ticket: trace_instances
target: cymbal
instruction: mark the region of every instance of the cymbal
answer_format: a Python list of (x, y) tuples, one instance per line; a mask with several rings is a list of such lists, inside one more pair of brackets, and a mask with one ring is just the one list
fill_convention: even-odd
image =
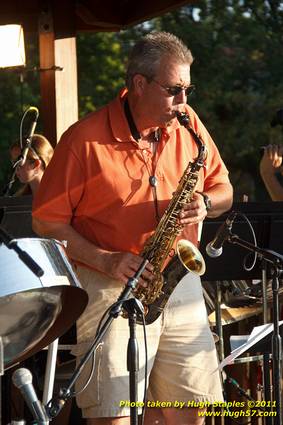
[[(221, 304), (221, 319), (222, 325), (227, 325), (238, 321), (243, 320), (248, 318), (259, 314), (262, 313), (262, 306), (252, 306), (233, 308), (228, 308), (225, 304)], [(212, 312), (208, 317), (209, 322), (211, 327), (216, 326), (216, 321), (215, 312)]]

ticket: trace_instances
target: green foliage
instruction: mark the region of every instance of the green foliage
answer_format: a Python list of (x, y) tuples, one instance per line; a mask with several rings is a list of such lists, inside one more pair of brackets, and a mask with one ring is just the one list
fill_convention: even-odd
[(269, 123), (276, 110), (282, 107), (283, 83), (282, 79), (283, 59), (282, 52), (283, 3), (268, 1), (206, 0), (199, 3), (197, 9), (191, 6), (157, 19), (157, 28), (179, 35), (191, 49), (196, 59), (192, 67), (192, 81), (197, 85), (197, 92), (191, 102), (213, 136), (230, 171), (236, 194), (236, 199), (240, 199), (246, 190), (251, 200), (264, 199), (266, 195), (258, 173), (258, 165), (260, 158), (260, 147), (271, 142), (282, 143), (282, 134), (279, 128), (271, 130)]
[(79, 98), (79, 104), (80, 116), (84, 115), (88, 112), (93, 111), (104, 105), (112, 98), (116, 96), (118, 90), (123, 87), (124, 81), (123, 77), (125, 72), (125, 64), (122, 55), (120, 42), (116, 33), (99, 33), (95, 34), (80, 34), (77, 39), (78, 57)]
[[(258, 173), (258, 166), (260, 158), (260, 147), (271, 142), (282, 143), (282, 132), (280, 127), (270, 129), (270, 122), (275, 113), (282, 105), (283, 82), (282, 78), (283, 60), (282, 50), (283, 2), (276, 0), (200, 0), (197, 4), (184, 7), (166, 15), (117, 33), (80, 33), (77, 38), (79, 98), (80, 116), (99, 108), (112, 99), (124, 84), (125, 67), (129, 51), (136, 39), (146, 32), (153, 30), (164, 30), (177, 34), (190, 48), (195, 58), (192, 68), (192, 81), (197, 87), (196, 92), (189, 102), (197, 112), (209, 130), (218, 146), (230, 172), (237, 200), (246, 192), (251, 200), (268, 199)], [(2, 108), (0, 125), (1, 133), (1, 153), (0, 181), (6, 178), (8, 165), (7, 147), (17, 138), (22, 111), (30, 104), (39, 106), (39, 74), (31, 71), (24, 73), (24, 80), (20, 84), (20, 74), (10, 71), (0, 70), (0, 101)], [(28, 68), (35, 66), (38, 60), (38, 48), (36, 39), (34, 34), (26, 40), (27, 57), (29, 61)]]

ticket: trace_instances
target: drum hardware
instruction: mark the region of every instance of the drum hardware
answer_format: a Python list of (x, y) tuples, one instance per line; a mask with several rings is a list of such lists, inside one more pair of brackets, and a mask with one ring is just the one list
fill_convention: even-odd
[(209, 320), (211, 326), (216, 326), (216, 311), (219, 304), (220, 308), (222, 325), (230, 324), (250, 317), (254, 315), (258, 314), (262, 311), (261, 298), (258, 294), (258, 284), (255, 289), (252, 287), (256, 286), (244, 280), (239, 281), (231, 281), (202, 282), (203, 292)]
[[(260, 241), (260, 245), (266, 247), (271, 247), (279, 252), (282, 250), (282, 221), (282, 204), (273, 202), (264, 204), (260, 203), (240, 203), (235, 205), (234, 208), (238, 208), (247, 214), (252, 218), (254, 225), (256, 225), (257, 235)], [(229, 279), (243, 279), (243, 271), (240, 271), (239, 259), (242, 258), (243, 249), (250, 249), (245, 246), (239, 245), (238, 249), (233, 252), (232, 247), (228, 247), (222, 260), (211, 260), (211, 268), (208, 259), (207, 264), (210, 269), (210, 274), (207, 280), (213, 281)], [(262, 266), (265, 261), (264, 255), (258, 252), (258, 258), (260, 260), (252, 272), (248, 273), (249, 279), (258, 279), (262, 276), (262, 283), (263, 287), (262, 294), (262, 299), (264, 319), (264, 323), (268, 323), (267, 313), (268, 299), (264, 286), (267, 282), (264, 270), (262, 271)], [(215, 225), (214, 219), (204, 221), (204, 234), (209, 234), (209, 230)], [(235, 226), (245, 237), (246, 233), (242, 227), (242, 223), (236, 223)], [(270, 393), (276, 394), (271, 388), (272, 386), (265, 380), (266, 383), (265, 388), (270, 389)], [(202, 243), (203, 249), (205, 249), (206, 244), (211, 238), (207, 240), (203, 238)], [(274, 400), (274, 396), (265, 395), (265, 400)], [(267, 361), (266, 371), (270, 372), (270, 366)], [(218, 263), (219, 264), (213, 267), (212, 262)], [(270, 255), (269, 259), (272, 265), (272, 259)], [(237, 245), (234, 238), (234, 246)], [(275, 284), (275, 290), (279, 286)], [(281, 260), (279, 257), (278, 261), (280, 264)], [(273, 419), (267, 417), (266, 420)], [(280, 286), (278, 291), (280, 294)], [(228, 239), (228, 242), (233, 242)], [(231, 262), (231, 257), (234, 260)], [(277, 298), (277, 293), (274, 297)]]
[[(226, 374), (225, 383), (231, 384), (232, 385), (236, 388), (239, 393), (239, 395), (243, 396), (247, 399), (254, 402), (255, 403), (254, 405), (256, 406), (256, 400), (255, 400), (250, 396), (246, 390), (241, 387), (237, 381), (233, 378), (232, 378)], [(260, 407), (259, 408), (260, 410), (264, 410)], [(257, 355), (256, 357), (258, 357)]]
[(253, 305), (257, 302), (261, 301), (259, 294), (260, 289), (260, 285), (255, 285), (244, 280), (239, 280), (237, 281), (233, 280), (231, 281), (225, 281), (222, 283), (223, 295), (223, 299), (225, 304), (229, 307), (233, 308), (249, 306)]
[(282, 353), (281, 338), (279, 330), (279, 279), (283, 272), (283, 257), (282, 255), (270, 250), (262, 249), (241, 239), (236, 235), (231, 234), (228, 240), (229, 241), (259, 254), (260, 258), (269, 264), (271, 268), (273, 277), (272, 279), (273, 301), (272, 305), (273, 307), (273, 323), (274, 327), (272, 339), (273, 376), (273, 397), (272, 399), (276, 401), (276, 410), (275, 425), (282, 425), (282, 412), (281, 389), (282, 367)]
[(281, 337), (279, 331), (279, 279), (283, 273), (283, 255), (271, 250), (259, 248), (258, 246), (250, 243), (240, 238), (229, 230), (229, 235), (226, 240), (229, 242), (238, 245), (256, 254), (262, 260), (269, 264), (272, 272), (273, 308), (273, 324), (272, 347), (273, 371), (273, 395), (272, 399), (276, 401), (276, 408), (275, 425), (282, 425), (282, 413), (281, 388), (282, 366), (281, 367), (282, 359), (282, 354)]

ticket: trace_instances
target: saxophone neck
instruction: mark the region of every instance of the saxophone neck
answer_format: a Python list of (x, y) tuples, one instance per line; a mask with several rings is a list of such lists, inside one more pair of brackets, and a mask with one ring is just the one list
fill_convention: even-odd
[(197, 160), (202, 163), (204, 163), (207, 157), (207, 152), (208, 152), (206, 147), (204, 143), (203, 142), (201, 146), (199, 146), (199, 153), (198, 158)]
[(207, 156), (207, 149), (200, 136), (195, 132), (190, 123), (190, 118), (188, 114), (184, 112), (182, 112), (176, 111), (176, 116), (180, 124), (186, 128), (190, 133), (193, 137), (198, 147), (198, 151), (199, 151), (197, 160), (196, 161), (203, 164)]

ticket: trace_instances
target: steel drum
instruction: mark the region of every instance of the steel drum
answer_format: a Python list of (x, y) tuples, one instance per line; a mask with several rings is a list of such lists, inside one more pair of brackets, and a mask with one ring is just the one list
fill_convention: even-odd
[(27, 358), (48, 345), (68, 330), (79, 317), (87, 305), (88, 298), (87, 294), (82, 288), (67, 258), (63, 245), (59, 242), (51, 239), (32, 238), (14, 239), (22, 250), (26, 251), (31, 257), (44, 271), (43, 277), (39, 278), (22, 262), (15, 251), (7, 248), (4, 244), (0, 245), (0, 268), (1, 272), (0, 293), (0, 336), (2, 340), (4, 355), (4, 369)]

